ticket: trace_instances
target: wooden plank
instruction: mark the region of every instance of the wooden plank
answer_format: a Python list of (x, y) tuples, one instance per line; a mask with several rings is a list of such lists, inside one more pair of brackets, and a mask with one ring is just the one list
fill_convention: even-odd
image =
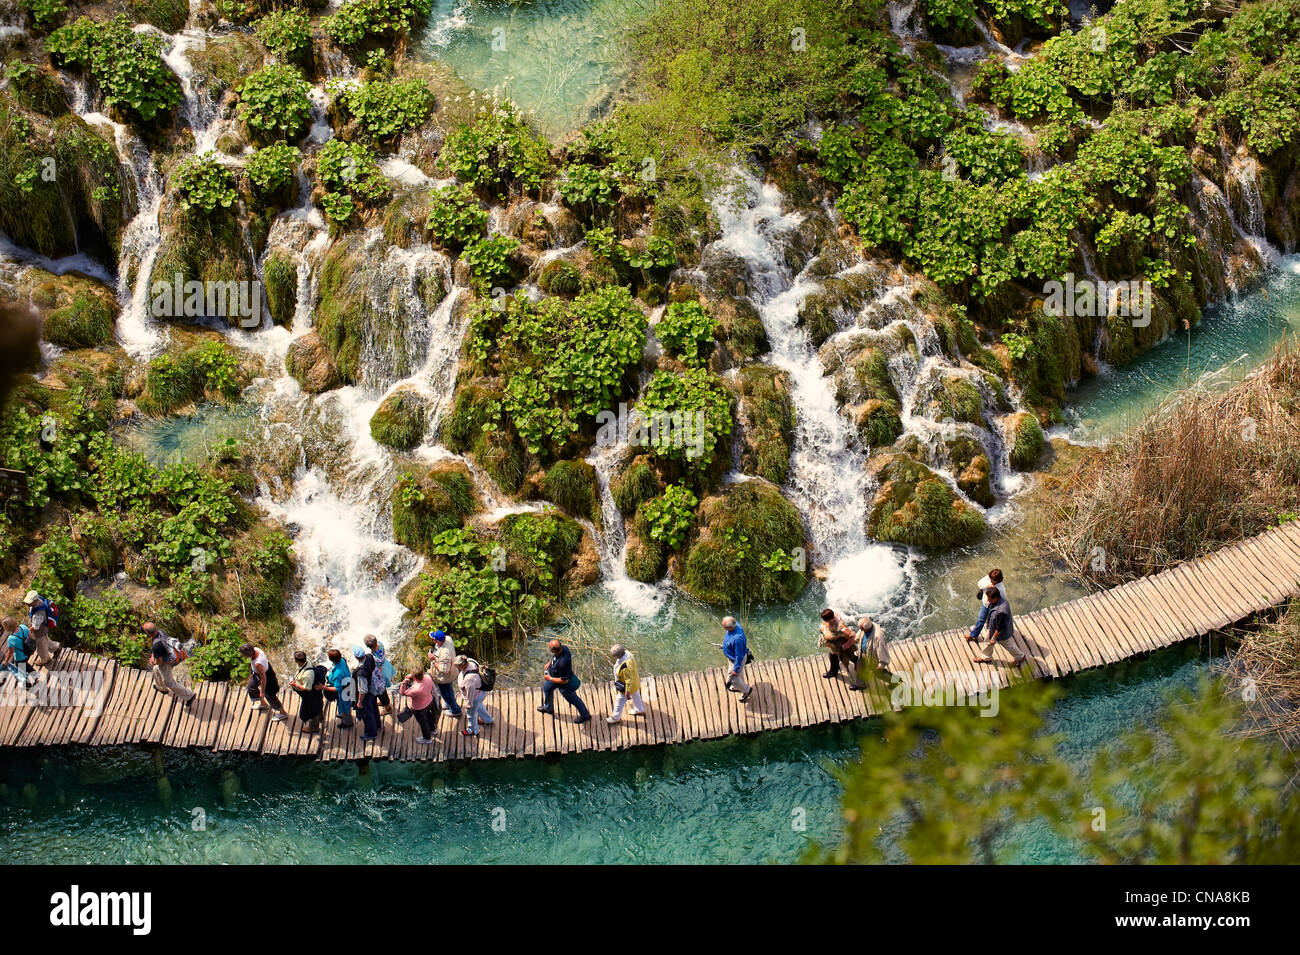
[(1248, 540), (1244, 544), (1244, 548), (1249, 556), (1280, 586), (1283, 596), (1290, 596), (1300, 592), (1300, 555), (1293, 554), (1278, 537), (1270, 534)]
[(1074, 644), (1062, 623), (1046, 607), (1030, 615), (1041, 639), (1049, 642), (1054, 649), (1058, 669), (1062, 676), (1073, 674), (1085, 669), (1086, 658), (1081, 649)]
[(1130, 646), (1134, 655), (1149, 652), (1157, 646), (1154, 634), (1150, 631), (1146, 616), (1134, 603), (1134, 599), (1131, 593), (1118, 589), (1113, 589), (1100, 592), (1100, 598), (1107, 607), (1110, 614), (1125, 628)]
[(1102, 639), (1106, 642), (1114, 656), (1113, 662), (1136, 655), (1142, 650), (1128, 631), (1114, 607), (1105, 599), (1102, 592), (1095, 592), (1084, 598), (1076, 605), (1090, 617)]
[(1202, 609), (1199, 602), (1192, 602), (1182, 595), (1182, 584), (1169, 581), (1158, 582), (1152, 579), (1145, 578), (1132, 583), (1133, 593), (1141, 597), (1156, 634), (1158, 645), (1164, 647), (1194, 636), (1208, 611)]
[(1057, 645), (1069, 657), (1071, 671), (1076, 673), (1093, 667), (1091, 648), (1079, 638), (1074, 624), (1064, 613), (1060, 613), (1054, 606), (1040, 610), (1045, 626), (1050, 628)]
[(1094, 667), (1117, 660), (1120, 655), (1101, 640), (1101, 635), (1096, 630), (1096, 624), (1080, 605), (1078, 599), (1064, 603), (1053, 609), (1069, 621), (1076, 639), (1087, 646)]
[(1168, 603), (1177, 604), (1171, 610), (1194, 618), (1183, 638), (1201, 635), (1215, 629), (1219, 629), (1235, 622), (1231, 612), (1218, 597), (1207, 590), (1203, 567), (1199, 565), (1194, 570), (1191, 565), (1183, 564), (1166, 570), (1147, 579), (1147, 587)]

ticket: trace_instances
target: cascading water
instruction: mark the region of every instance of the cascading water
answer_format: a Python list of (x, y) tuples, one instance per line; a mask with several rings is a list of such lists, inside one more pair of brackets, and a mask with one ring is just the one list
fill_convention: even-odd
[(905, 582), (903, 562), (897, 549), (870, 541), (866, 532), (867, 506), (870, 496), (865, 457), (849, 422), (840, 413), (833, 390), (808, 335), (798, 324), (799, 305), (818, 285), (806, 272), (792, 276), (780, 249), (780, 235), (799, 223), (799, 213), (783, 213), (779, 189), (738, 170), (744, 198), (739, 204), (724, 198), (715, 204), (722, 232), (715, 248), (744, 260), (752, 285), (751, 300), (758, 310), (772, 348), (766, 360), (789, 375), (796, 420), (788, 489), (805, 518), (817, 561), (825, 570), (828, 600), (846, 611), (875, 610)]
[(623, 517), (614, 500), (611, 489), (611, 477), (625, 450), (621, 443), (611, 442), (607, 444), (598, 443), (586, 459), (595, 469), (600, 497), (601, 515), (600, 527), (588, 526), (599, 551), (602, 582), (620, 608), (641, 618), (652, 618), (664, 609), (668, 600), (668, 593), (666, 589), (631, 579), (627, 574), (625, 565), (626, 535)]

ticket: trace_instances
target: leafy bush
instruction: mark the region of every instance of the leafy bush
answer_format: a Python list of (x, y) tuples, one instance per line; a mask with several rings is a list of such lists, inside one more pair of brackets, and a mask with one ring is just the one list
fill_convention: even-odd
[(238, 650), (245, 641), (244, 635), (237, 622), (226, 617), (216, 617), (210, 621), (207, 634), (188, 659), (188, 668), (193, 681), (220, 679), (228, 679), (248, 665)]
[(309, 122), (311, 105), (308, 95), (311, 88), (297, 68), (287, 64), (271, 64), (246, 77), (239, 89), (238, 115), (246, 124), (253, 139), (261, 141), (295, 139), (305, 131)]
[(182, 94), (178, 80), (160, 57), (166, 43), (161, 38), (134, 31), (127, 17), (120, 15), (105, 24), (85, 17), (54, 31), (46, 42), (46, 48), (57, 62), (87, 70), (104, 95), (107, 104), (133, 111), (140, 119), (149, 122), (181, 102)]
[(485, 292), (497, 286), (506, 284), (511, 278), (511, 256), (519, 247), (519, 241), (506, 235), (496, 234), (475, 240), (467, 244), (462, 251), (461, 257), (469, 267), (474, 281), (480, 290)]
[(341, 224), (346, 223), (359, 207), (370, 205), (389, 194), (389, 186), (370, 149), (362, 143), (351, 143), (335, 138), (326, 143), (316, 156), (316, 174), (326, 191), (321, 206), (331, 221)]
[(445, 186), (431, 191), (426, 227), (444, 247), (458, 249), (482, 236), (488, 219), (488, 212), (480, 205), (469, 186)]
[(669, 485), (660, 496), (647, 501), (641, 505), (641, 512), (647, 521), (651, 538), (661, 543), (671, 551), (681, 547), (695, 522), (695, 509), (699, 502), (692, 490), (681, 485)]
[(432, 0), (349, 0), (324, 22), (325, 32), (340, 45), (353, 47), (387, 38), (392, 38), (409, 31), (416, 21), (428, 14), (432, 6)]
[(646, 385), (636, 406), (637, 417), (648, 423), (656, 419), (671, 425), (651, 428), (647, 442), (657, 455), (699, 468), (708, 466), (732, 429), (731, 394), (721, 379), (696, 366), (680, 374), (658, 370)]
[(689, 364), (699, 361), (711, 350), (715, 337), (716, 325), (702, 304), (694, 301), (671, 303), (655, 327), (655, 335), (668, 351)]
[(283, 142), (278, 142), (258, 150), (246, 162), (244, 169), (255, 192), (262, 195), (268, 195), (278, 193), (290, 186), (294, 180), (295, 168), (301, 156), (300, 149)]
[(21, 0), (21, 6), (31, 14), (33, 25), (39, 28), (47, 27), (60, 21), (69, 9), (63, 0)]
[(193, 156), (183, 161), (171, 175), (172, 187), (178, 192), (182, 207), (186, 209), (195, 208), (209, 215), (219, 208), (231, 208), (237, 197), (234, 175), (226, 166), (219, 162), (213, 153), (208, 152), (200, 156)]
[(527, 191), (537, 191), (545, 180), (549, 167), (549, 148), (544, 140), (533, 135), (523, 118), (512, 107), (502, 106), (480, 114), (472, 124), (464, 125), (448, 135), (441, 154), (443, 164), (450, 173), (475, 188), (500, 198), (512, 187)]
[(308, 15), (304, 9), (274, 10), (255, 22), (254, 29), (257, 36), (268, 50), (281, 59), (287, 61), (297, 60), (309, 52), (311, 47), (311, 36)]
[(401, 81), (373, 81), (360, 84), (339, 86), (335, 94), (335, 102), (346, 118), (354, 119), (366, 135), (375, 140), (388, 139), (421, 124), (430, 114), (434, 105), (434, 95), (425, 82), (418, 79)]
[(586, 461), (562, 460), (552, 465), (546, 472), (540, 485), (543, 495), (572, 516), (595, 520), (599, 510), (598, 490), (594, 467)]
[(149, 650), (147, 639), (140, 630), (141, 619), (124, 594), (117, 590), (111, 589), (103, 592), (98, 598), (79, 593), (73, 600), (70, 608), (71, 628), (80, 646), (89, 651), (114, 657), (121, 665), (134, 667), (142, 664)]
[(85, 572), (84, 560), (68, 529), (62, 526), (52, 528), (46, 542), (36, 549), (37, 571), (33, 578), (33, 587), (44, 595), (71, 595)]

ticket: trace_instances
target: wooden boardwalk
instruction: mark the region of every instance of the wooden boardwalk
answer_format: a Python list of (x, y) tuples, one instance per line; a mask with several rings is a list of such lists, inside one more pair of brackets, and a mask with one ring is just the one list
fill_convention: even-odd
[[(724, 669), (650, 675), (641, 680), (647, 715), (610, 726), (604, 721), (612, 703), (611, 683), (586, 683), (580, 692), (595, 718), (582, 726), (573, 725), (571, 708), (556, 694), (556, 717), (537, 713), (541, 688), (499, 689), (489, 694), (488, 709), (496, 721), (475, 738), (461, 736), (462, 720), (441, 719), (433, 746), (415, 743), (417, 725), (384, 718), (379, 739), (362, 743), (359, 726), (346, 731), (335, 728), (330, 703), (323, 733), (304, 736), (295, 717), (298, 696), (286, 687), (281, 693), (292, 719), (277, 724), (250, 708), (244, 686), (204, 682), (190, 711), (152, 689), (149, 673), (68, 650), (51, 670), (47, 681), (74, 680), (98, 687), (102, 706), (67, 705), (67, 699), (17, 704), (11, 692), (0, 701), (0, 746), (117, 745), (134, 743), (339, 761), (367, 759), (429, 761), (525, 757), (663, 745), (778, 729), (836, 723), (878, 715), (891, 708), (889, 683), (874, 678), (866, 692), (851, 692), (843, 678), (823, 680), (824, 655), (757, 661), (745, 674), (755, 690), (747, 706), (723, 689)], [(1016, 617), (1017, 634), (1030, 659), (1016, 669), (1002, 650), (997, 665), (975, 665), (961, 629), (890, 643), (893, 672), (937, 675), (936, 685), (976, 692), (1030, 678), (1056, 678), (1143, 654), (1232, 625), (1300, 593), (1300, 522), (1292, 522), (1251, 539), (1116, 588)]]

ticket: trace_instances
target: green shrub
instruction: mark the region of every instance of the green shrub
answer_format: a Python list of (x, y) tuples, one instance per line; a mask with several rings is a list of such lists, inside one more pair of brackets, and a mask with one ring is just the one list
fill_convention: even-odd
[(557, 258), (546, 263), (539, 272), (538, 284), (542, 291), (548, 294), (566, 296), (576, 295), (582, 287), (582, 275), (576, 266), (566, 260)]
[(442, 163), (450, 173), (475, 188), (499, 197), (512, 188), (535, 192), (542, 186), (549, 169), (549, 148), (544, 140), (533, 135), (525, 121), (513, 107), (503, 106), (480, 114), (472, 124), (463, 125), (448, 135), (441, 154)]
[(985, 528), (984, 517), (959, 497), (946, 482), (923, 465), (902, 454), (896, 454), (886, 461), (879, 474), (880, 488), (872, 504), (867, 530), (878, 539), (913, 546), (932, 552), (972, 543), (981, 537)]
[[(637, 415), (651, 430), (646, 443), (660, 457), (686, 463), (695, 468), (707, 468), (720, 447), (725, 451), (724, 440), (732, 431), (731, 395), (722, 380), (701, 368), (689, 368), (681, 374), (663, 370), (657, 371), (646, 385), (636, 406)], [(661, 423), (657, 430), (651, 426), (656, 419)]]
[(106, 23), (95, 21), (83, 16), (73, 23), (55, 30), (46, 41), (46, 48), (56, 62), (86, 70), (101, 90), (108, 104), (130, 110), (147, 123), (178, 104), (183, 97), (178, 80), (160, 57), (165, 45), (161, 38), (134, 31), (127, 17), (119, 15)]
[(226, 617), (215, 617), (210, 621), (207, 633), (200, 644), (195, 648), (188, 661), (188, 667), (192, 681), (229, 679), (249, 666), (238, 649), (245, 641), (245, 636), (238, 623)]
[(375, 140), (386, 140), (421, 124), (428, 118), (434, 107), (434, 95), (425, 82), (417, 79), (398, 81), (373, 81), (355, 85), (342, 85), (336, 88), (335, 102), (345, 118), (355, 120), (366, 135)]
[(47, 596), (72, 594), (78, 582), (86, 573), (84, 560), (67, 527), (55, 526), (50, 531), (45, 543), (36, 549), (37, 571), (33, 578), (33, 588)]
[(680, 485), (669, 485), (660, 496), (642, 503), (640, 511), (648, 526), (649, 536), (670, 551), (675, 551), (684, 543), (695, 522), (695, 509), (699, 503), (698, 499), (690, 489)]
[(695, 363), (706, 357), (714, 342), (716, 326), (706, 309), (699, 302), (688, 302), (670, 303), (655, 328), (655, 335), (669, 353), (688, 363)]
[(518, 240), (505, 235), (495, 234), (471, 241), (462, 249), (461, 257), (469, 267), (473, 281), (481, 293), (486, 293), (495, 287), (512, 283), (512, 256), (520, 246)]
[(335, 138), (326, 143), (316, 156), (317, 177), (326, 190), (322, 203), (322, 209), (331, 221), (341, 225), (346, 223), (359, 208), (372, 205), (389, 194), (389, 186), (370, 149), (363, 144), (351, 143)]
[(21, 0), (20, 6), (31, 14), (33, 25), (38, 28), (48, 27), (62, 20), (68, 9), (67, 5), (61, 0)]
[(93, 653), (111, 656), (124, 666), (137, 667), (143, 663), (149, 651), (148, 641), (139, 628), (142, 621), (128, 599), (118, 590), (111, 589), (103, 592), (98, 598), (79, 593), (73, 600), (70, 609), (71, 629), (81, 647)]
[(290, 253), (276, 250), (268, 255), (263, 267), (263, 285), (267, 298), (268, 307), (273, 321), (276, 325), (287, 326), (292, 324), (296, 309), (298, 286), (298, 266)]
[(325, 32), (341, 46), (354, 47), (384, 39), (391, 39), (409, 31), (418, 20), (428, 14), (432, 6), (432, 0), (348, 0), (324, 24)]
[(217, 208), (231, 208), (237, 197), (234, 175), (227, 167), (218, 161), (213, 153), (208, 152), (200, 156), (193, 156), (183, 161), (172, 174), (170, 182), (179, 195), (181, 206), (186, 209), (194, 208), (211, 215)]
[(427, 556), (432, 555), (438, 539), (444, 532), (461, 528), (465, 517), (477, 510), (477, 499), (471, 478), (462, 468), (435, 468), (420, 478), (408, 473), (401, 476), (394, 487), (392, 501), (392, 518), (395, 541)]
[(248, 76), (239, 88), (240, 99), (237, 112), (248, 128), (250, 137), (256, 141), (296, 139), (306, 131), (310, 118), (311, 104), (308, 95), (311, 88), (297, 68), (287, 64), (270, 64)]
[(431, 191), (426, 226), (440, 244), (450, 249), (457, 250), (483, 236), (488, 217), (488, 211), (482, 207), (468, 186), (445, 186)]
[(301, 151), (297, 148), (281, 141), (257, 150), (247, 161), (244, 169), (256, 194), (266, 196), (284, 192), (294, 183), (295, 169), (301, 157)]
[(43, 331), (47, 341), (64, 348), (73, 349), (98, 347), (109, 344), (113, 339), (116, 316), (116, 305), (109, 296), (84, 289), (76, 291), (70, 302), (51, 311), (45, 319)]
[(1010, 429), (1011, 445), (1009, 456), (1011, 465), (1018, 470), (1028, 470), (1032, 468), (1043, 452), (1045, 445), (1045, 438), (1037, 418), (1031, 413), (1023, 412), (1012, 416)]
[(300, 9), (274, 10), (255, 22), (254, 31), (268, 51), (285, 61), (299, 60), (311, 51), (311, 34), (307, 11)]
[(660, 490), (658, 477), (654, 469), (644, 457), (638, 457), (631, 462), (626, 469), (611, 481), (611, 493), (616, 505), (625, 516), (634, 514), (641, 504), (659, 494)]

